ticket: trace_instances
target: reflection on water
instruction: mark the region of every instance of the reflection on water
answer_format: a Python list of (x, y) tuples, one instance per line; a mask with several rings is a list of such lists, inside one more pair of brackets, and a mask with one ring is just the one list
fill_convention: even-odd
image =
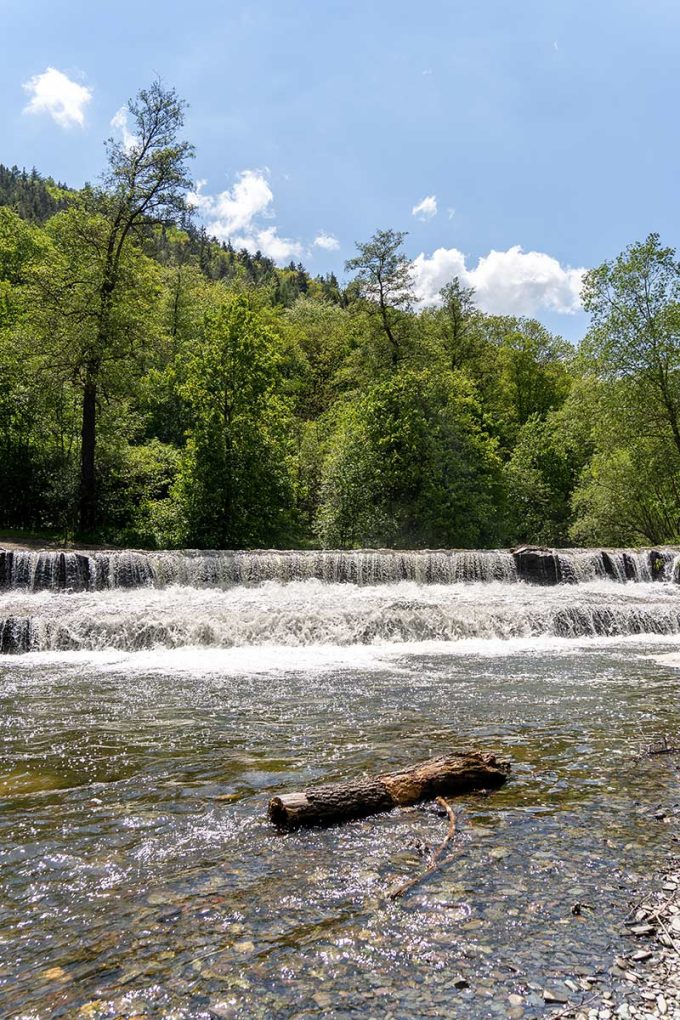
[[(668, 825), (653, 818), (657, 807), (677, 802), (677, 774), (671, 759), (634, 760), (640, 746), (660, 733), (677, 732), (679, 709), (677, 673), (648, 657), (677, 650), (677, 643), (627, 642), (509, 642), (500, 656), (478, 642), (447, 655), (436, 645), (297, 651), (287, 658), (269, 648), (250, 670), (246, 650), (8, 657), (0, 659), (1, 761), (0, 772), (0, 1001), (3, 1015), (28, 1018), (124, 1016), (277, 1018), (373, 1016), (403, 1018), (508, 1016), (508, 994), (521, 994), (526, 1018), (544, 1014), (542, 989), (586, 971), (608, 980), (613, 955), (620, 950), (621, 915), (637, 882), (658, 864), (669, 839)], [(400, 902), (385, 899), (391, 880), (423, 868), (422, 849), (441, 840), (446, 824), (429, 808), (392, 813), (334, 828), (278, 836), (265, 822), (266, 799), (273, 792), (391, 767), (471, 744), (494, 750), (514, 760), (512, 780), (492, 797), (469, 796), (457, 802), (460, 856)], [(570, 911), (576, 901), (594, 906), (577, 917)]]

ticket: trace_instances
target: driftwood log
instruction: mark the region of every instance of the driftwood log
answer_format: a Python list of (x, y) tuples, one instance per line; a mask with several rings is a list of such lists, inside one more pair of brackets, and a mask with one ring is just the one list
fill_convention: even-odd
[(288, 829), (303, 826), (332, 823), (366, 816), (438, 797), (498, 787), (506, 781), (510, 768), (509, 762), (499, 762), (493, 754), (476, 751), (467, 751), (433, 759), (398, 771), (342, 783), (309, 788), (302, 792), (287, 794), (274, 797), (269, 801), (269, 818), (277, 826)]

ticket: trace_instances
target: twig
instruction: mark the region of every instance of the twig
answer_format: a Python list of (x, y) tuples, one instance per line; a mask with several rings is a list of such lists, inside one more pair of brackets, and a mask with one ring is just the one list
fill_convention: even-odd
[(635, 755), (632, 760), (636, 764), (646, 758), (663, 755), (670, 755), (680, 752), (680, 747), (670, 743), (668, 735), (662, 735), (654, 739), (657, 743), (661, 742), (661, 747), (655, 747), (654, 743), (643, 746), (639, 754)]
[(651, 746), (645, 749), (646, 756), (652, 756), (677, 753), (680, 749), (680, 748), (670, 745), (668, 736), (665, 735), (660, 738), (663, 743), (663, 747), (655, 749)]
[(580, 1004), (569, 1003), (562, 1009), (555, 1013), (550, 1014), (550, 1020), (560, 1020), (560, 1018), (567, 1018), (569, 1014), (576, 1015), (576, 1013), (581, 1011), (584, 1007), (589, 1005), (599, 998), (599, 994), (596, 993), (583, 1000), (582, 1000)]
[(445, 809), (449, 819), (449, 827), (445, 838), (435, 852), (429, 865), (422, 874), (402, 883), (388, 893), (389, 899), (395, 899), (401, 897), (405, 892), (412, 888), (438, 869), (441, 864), (449, 861), (453, 855), (451, 855), (442, 862), (441, 855), (456, 834), (456, 820), (454, 812), (448, 802), (442, 797), (437, 797), (436, 802)]

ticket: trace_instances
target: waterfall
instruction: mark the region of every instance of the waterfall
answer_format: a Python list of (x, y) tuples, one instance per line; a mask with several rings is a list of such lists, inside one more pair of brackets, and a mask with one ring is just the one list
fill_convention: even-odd
[(336, 645), (527, 638), (579, 639), (596, 636), (615, 638), (630, 635), (680, 635), (680, 553), (673, 549), (521, 549), (514, 550), (196, 551), (0, 551), (0, 655), (41, 651), (136, 651), (154, 648)]
[(155, 648), (202, 647), (222, 648), (259, 646), (353, 645), (475, 639), (619, 637), (629, 635), (680, 635), (680, 593), (675, 585), (654, 583), (620, 584), (603, 579), (548, 587), (497, 582), (463, 584), (400, 582), (370, 585), (332, 584), (314, 579), (284, 583), (268, 581), (255, 586), (237, 585), (224, 589), (183, 586), (114, 588), (93, 592), (13, 592), (0, 595), (0, 651), (5, 654), (35, 651), (100, 651), (111, 649), (129, 652)]
[(314, 579), (329, 583), (348, 583), (364, 586), (410, 580), (423, 584), (468, 582), (515, 581), (518, 573), (512, 556), (507, 550), (419, 551), (366, 550), (350, 551), (170, 551), (146, 553), (126, 550), (111, 552), (64, 552), (0, 551), (0, 589), (96, 591), (109, 588), (162, 587), (176, 584), (197, 587), (227, 588), (236, 585), (255, 585), (271, 581), (288, 582)]
[(146, 552), (125, 550), (108, 552), (34, 551), (0, 550), (0, 589), (35, 591), (98, 591), (121, 588), (183, 586), (226, 589), (238, 585), (254, 586), (270, 581), (287, 582), (317, 580), (331, 584), (376, 585), (412, 581), (422, 584), (513, 583), (519, 580), (544, 584), (565, 583), (578, 584), (604, 577), (621, 583), (680, 580), (678, 550), (562, 550), (526, 549), (513, 552), (506, 550), (459, 550), (253, 551), (176, 551)]

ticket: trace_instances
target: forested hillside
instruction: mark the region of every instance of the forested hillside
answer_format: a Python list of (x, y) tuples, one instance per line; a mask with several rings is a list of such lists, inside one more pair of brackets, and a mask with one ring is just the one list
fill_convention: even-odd
[(216, 242), (195, 226), (186, 203), (192, 147), (180, 139), (183, 109), (177, 97), (156, 84), (131, 103), (135, 144), (109, 143), (107, 168), (100, 183), (73, 191), (37, 173), (0, 168), (0, 526), (131, 545), (224, 547), (285, 546), (499, 546), (521, 542), (619, 544), (656, 543), (679, 539), (680, 427), (680, 266), (655, 234), (586, 276), (584, 297), (593, 327), (578, 351), (533, 320), (482, 314), (471, 291), (452, 279), (436, 308), (417, 308), (402, 234), (385, 229), (357, 247), (344, 288), (334, 276), (311, 278), (300, 264), (279, 268), (268, 258)]

